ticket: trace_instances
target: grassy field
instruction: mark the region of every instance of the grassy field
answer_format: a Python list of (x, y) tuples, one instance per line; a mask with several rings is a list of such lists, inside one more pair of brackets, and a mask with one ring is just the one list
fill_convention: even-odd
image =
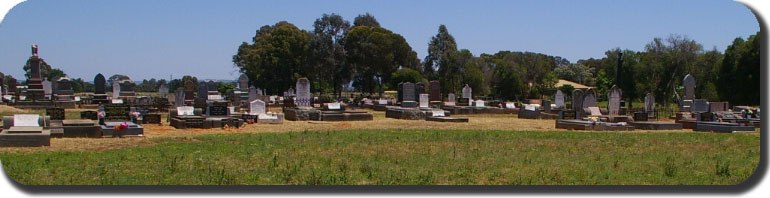
[(354, 129), (268, 133), (215, 134), (186, 137), (149, 138), (150, 145), (100, 151), (54, 151), (0, 152), (3, 168), (13, 179), (23, 184), (40, 185), (130, 185), (225, 185), (248, 184), (296, 184), (323, 185), (328, 184), (375, 185), (429, 184), (560, 185), (731, 185), (740, 183), (752, 174), (759, 161), (760, 136), (755, 134), (669, 133), (655, 132), (614, 133), (549, 131), (442, 130), (411, 129), (407, 130), (390, 129), (386, 130)]

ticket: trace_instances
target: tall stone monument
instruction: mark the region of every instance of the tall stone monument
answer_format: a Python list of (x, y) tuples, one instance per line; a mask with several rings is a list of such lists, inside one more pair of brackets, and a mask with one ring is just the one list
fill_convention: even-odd
[(442, 101), (442, 99), (440, 83), (439, 81), (433, 80), (435, 81), (430, 81), (429, 86), (430, 84), (430, 101)]
[(297, 90), (295, 103), (297, 107), (310, 107), (312, 102), (312, 97), (310, 91), (310, 83), (308, 79), (306, 78), (301, 78), (297, 80), (296, 87)]
[(611, 87), (608, 97), (609, 98), (608, 105), (608, 111), (609, 115), (614, 116), (615, 116), (619, 115), (620, 109), (620, 103), (622, 96), (622, 92), (621, 90), (618, 86), (614, 85), (616, 86)]
[(92, 100), (93, 105), (94, 104), (107, 104), (109, 103), (108, 96), (105, 92), (106, 88), (105, 83), (106, 85), (106, 80), (104, 76), (100, 73), (94, 77), (94, 89), (95, 87), (94, 94)]
[(44, 60), (38, 56), (38, 47), (35, 43), (32, 46), (32, 55), (29, 60), (30, 71), (29, 73), (28, 86), (26, 94), (27, 94), (27, 100), (43, 100), (45, 95), (42, 83), (41, 67)]

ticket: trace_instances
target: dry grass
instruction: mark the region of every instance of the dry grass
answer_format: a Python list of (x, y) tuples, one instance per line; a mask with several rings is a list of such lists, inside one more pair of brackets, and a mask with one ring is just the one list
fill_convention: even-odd
[[(459, 115), (455, 116), (469, 118), (469, 123), (453, 123), (431, 122), (420, 120), (404, 120), (385, 118), (384, 112), (366, 110), (374, 115), (374, 120), (370, 121), (340, 122), (298, 121), (285, 120), (283, 124), (251, 124), (241, 128), (219, 129), (175, 129), (164, 122), (162, 126), (156, 125), (143, 125), (145, 137), (135, 138), (101, 138), (97, 139), (79, 138), (52, 138), (50, 147), (24, 148), (0, 148), (0, 152), (60, 151), (88, 151), (109, 150), (129, 147), (153, 145), (163, 139), (173, 138), (182, 141), (193, 140), (196, 136), (208, 134), (253, 133), (279, 133), (297, 131), (324, 131), (360, 129), (368, 130), (383, 129), (424, 129), (447, 130), (490, 130), (513, 131), (567, 131), (562, 129), (556, 129), (554, 120), (541, 120), (519, 119), (514, 115)], [(3, 112), (19, 111), (24, 114), (26, 111), (2, 105)], [(682, 130), (678, 131), (666, 131), (666, 133), (673, 132), (693, 132), (690, 130)], [(280, 112), (280, 108), (271, 107), (270, 110), (274, 112)], [(84, 110), (66, 110), (74, 113)], [(633, 132), (653, 132), (637, 130)], [(613, 133), (630, 133), (628, 132), (609, 132)]]

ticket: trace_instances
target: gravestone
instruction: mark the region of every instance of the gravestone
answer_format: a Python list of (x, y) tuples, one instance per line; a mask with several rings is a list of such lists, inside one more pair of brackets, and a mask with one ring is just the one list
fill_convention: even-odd
[(106, 86), (105, 88), (106, 81), (104, 76), (100, 73), (94, 77), (94, 85), (95, 91), (94, 89), (94, 94), (105, 94)]
[(82, 111), (80, 114), (80, 118), (83, 119), (94, 120), (98, 120), (98, 112), (94, 111)]
[(426, 93), (425, 90), (425, 84), (421, 82), (417, 82), (419, 83), (415, 83), (415, 96), (419, 96), (419, 94), (423, 94)]
[(466, 98), (471, 99), (472, 97), (472, 89), (467, 83), (464, 88), (462, 90), (462, 98)]
[(121, 89), (120, 85), (118, 81), (114, 81), (112, 87), (112, 98), (115, 99), (119, 98)]
[(208, 116), (228, 116), (229, 114), (228, 103), (226, 102), (210, 102), (212, 103), (208, 104), (208, 108), (206, 112)]
[(249, 105), (249, 114), (252, 115), (266, 114), (265, 106), (265, 102), (262, 101), (257, 99), (258, 100), (251, 101)]
[(202, 82), (203, 83), (199, 83), (198, 91), (197, 94), (197, 98), (204, 99), (208, 99), (208, 83)]
[(710, 108), (708, 101), (704, 99), (695, 99), (693, 102), (692, 109), (691, 107), (691, 112), (696, 113), (700, 113), (709, 112), (709, 106)]
[(648, 113), (648, 115), (654, 113), (655, 104), (655, 100), (654, 96), (650, 93), (648, 93), (645, 97), (645, 105), (644, 112)]
[[(582, 110), (583, 104), (583, 99), (584, 99), (583, 95), (584, 95), (582, 90), (577, 89), (572, 91), (572, 110), (575, 112), (576, 116), (575, 118), (582, 118), (584, 114), (583, 113), (583, 108)], [(569, 118), (564, 118), (567, 119)]]
[(58, 95), (74, 95), (74, 92), (72, 88), (72, 84), (71, 79), (65, 76), (60, 78), (56, 81), (56, 86), (54, 86), (56, 89), (54, 93)]
[(186, 95), (185, 91), (181, 88), (180, 88), (176, 90), (175, 95), (175, 99), (174, 103), (176, 107), (185, 106), (185, 101)]
[(238, 80), (238, 88), (242, 90), (245, 90), (249, 88), (248, 83), (249, 85), (249, 79), (247, 75), (245, 74), (241, 74)]
[(191, 106), (180, 106), (176, 108), (177, 110), (177, 116), (194, 116), (194, 110), (195, 108)]
[(50, 117), (50, 120), (65, 120), (65, 110), (62, 108), (47, 108), (46, 111), (46, 115)]
[(596, 104), (596, 96), (594, 90), (589, 88), (588, 91), (587, 89), (583, 95), (582, 106), (582, 108), (594, 107), (598, 106)]
[(475, 103), (475, 107), (485, 107), (485, 101), (481, 100), (476, 100)]
[(185, 80), (183, 88), (184, 92), (184, 100), (187, 101), (191, 101), (195, 99), (195, 87), (194, 83), (192, 79), (188, 79), (186, 80)]
[(609, 98), (608, 105), (608, 109), (609, 115), (614, 116), (615, 116), (619, 115), (620, 109), (620, 101), (622, 96), (622, 92), (620, 88), (616, 86), (612, 86), (610, 90), (608, 97)]
[(407, 83), (403, 83), (402, 88), (402, 102), (409, 101), (416, 101), (416, 95), (415, 97), (416, 90), (414, 89), (416, 89), (414, 84), (410, 82), (405, 82)]
[(429, 94), (420, 94), (419, 103), (419, 107), (422, 108), (430, 108), (429, 98)]
[(398, 82), (397, 89), (397, 102), (403, 102), (403, 84), (405, 83), (401, 82), (399, 84)]
[(159, 93), (159, 97), (166, 97), (168, 95), (169, 91), (168, 87), (166, 85), (162, 84), (161, 84), (158, 90), (160, 91), (158, 91)]
[(15, 78), (11, 77), (10, 77), (5, 81), (7, 81), (7, 85), (6, 92), (7, 95), (18, 95), (17, 90), (17, 86), (18, 82)]
[(551, 101), (547, 100), (541, 100), (541, 102), (540, 103), (543, 110), (543, 112), (547, 113), (551, 113)]
[(434, 81), (430, 81), (430, 101), (442, 101), (440, 82), (435, 80)]
[(130, 115), (130, 107), (129, 105), (121, 104), (107, 104), (103, 105), (103, 106), (105, 114), (104, 119), (105, 120), (118, 121), (127, 121), (131, 120)]
[(48, 81), (49, 80), (46, 80), (42, 81), (43, 90), (43, 94), (47, 97), (50, 98), (53, 93), (52, 82)]
[(693, 100), (696, 98), (695, 95), (696, 82), (693, 76), (689, 74), (688, 74), (684, 77), (683, 81), (684, 91), (682, 99), (685, 100)]
[(562, 91), (558, 89), (555, 95), (555, 102), (556, 108), (564, 108), (565, 106), (564, 95)]
[(297, 80), (296, 87), (297, 88), (296, 93), (296, 99), (295, 104), (299, 107), (307, 107), (311, 106), (312, 98), (310, 91), (310, 84), (308, 79), (306, 78), (301, 78)]
[(453, 93), (449, 93), (448, 96), (448, 102), (453, 103), (457, 102), (456, 101), (456, 95)]
[(248, 97), (248, 102), (250, 102), (258, 99), (258, 95), (257, 90), (255, 87), (251, 86), (250, 88), (249, 86)]

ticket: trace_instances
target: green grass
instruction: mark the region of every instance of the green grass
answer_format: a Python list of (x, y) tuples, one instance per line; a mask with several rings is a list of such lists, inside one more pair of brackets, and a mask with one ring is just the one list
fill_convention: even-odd
[(15, 180), (23, 184), (81, 185), (169, 185), (306, 184), (310, 185), (343, 184), (347, 185), (366, 184), (380, 185), (421, 184), (580, 185), (731, 185), (740, 183), (752, 174), (759, 161), (760, 136), (748, 134), (664, 133), (537, 132), (473, 131), (403, 130), (352, 130), (348, 131), (312, 131), (285, 133), (208, 135), (187, 139), (153, 139), (157, 144), (153, 146), (128, 148), (108, 151), (5, 153), (0, 154), (4, 170)]

